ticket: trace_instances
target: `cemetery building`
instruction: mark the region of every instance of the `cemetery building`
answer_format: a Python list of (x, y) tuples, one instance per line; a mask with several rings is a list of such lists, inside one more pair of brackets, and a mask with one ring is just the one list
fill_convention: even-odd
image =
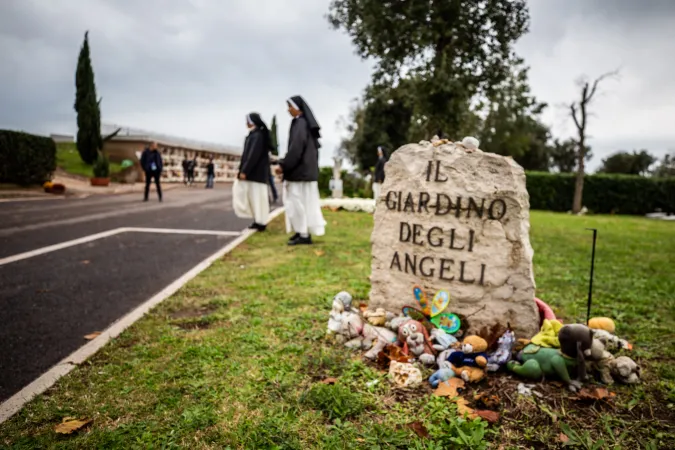
[(133, 162), (134, 166), (125, 177), (127, 182), (142, 181), (144, 177), (140, 164), (140, 157), (143, 150), (149, 146), (151, 142), (156, 142), (158, 149), (162, 156), (164, 164), (162, 175), (162, 182), (183, 182), (183, 176), (182, 162), (186, 157), (190, 159), (197, 158), (197, 166), (195, 170), (195, 182), (206, 182), (206, 168), (210, 157), (214, 158), (216, 182), (232, 182), (236, 178), (242, 151), (240, 147), (219, 144), (182, 138), (143, 130), (103, 123), (101, 131), (102, 136), (108, 136), (119, 128), (122, 130), (113, 138), (105, 142), (103, 150), (111, 161), (118, 162), (129, 160)]

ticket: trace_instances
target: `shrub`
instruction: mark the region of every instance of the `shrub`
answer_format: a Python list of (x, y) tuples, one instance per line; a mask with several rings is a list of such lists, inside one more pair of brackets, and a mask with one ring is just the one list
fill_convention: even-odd
[(0, 130), (0, 182), (7, 183), (13, 183), (22, 185), (41, 184), (51, 179), (52, 174), (56, 168), (56, 146), (53, 140), (49, 138), (16, 131)]
[(107, 178), (109, 175), (109, 162), (107, 158), (103, 153), (99, 152), (98, 156), (95, 162), (93, 167), (93, 171), (94, 177), (99, 178)]
[[(675, 212), (675, 180), (667, 178), (655, 178), (630, 175), (608, 174), (585, 175), (582, 204), (594, 213), (605, 214), (627, 214), (642, 215), (660, 209), (667, 212)], [(558, 174), (534, 172), (527, 172), (527, 187), (530, 197), (530, 209), (557, 211), (563, 212), (571, 210), (575, 181), (575, 174)]]

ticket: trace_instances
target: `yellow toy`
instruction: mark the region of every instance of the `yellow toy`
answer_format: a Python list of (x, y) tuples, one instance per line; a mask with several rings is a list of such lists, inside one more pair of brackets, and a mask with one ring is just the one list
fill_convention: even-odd
[(615, 331), (615, 325), (614, 321), (610, 318), (606, 317), (594, 317), (589, 320), (588, 325), (589, 328), (599, 330), (604, 330), (614, 334)]

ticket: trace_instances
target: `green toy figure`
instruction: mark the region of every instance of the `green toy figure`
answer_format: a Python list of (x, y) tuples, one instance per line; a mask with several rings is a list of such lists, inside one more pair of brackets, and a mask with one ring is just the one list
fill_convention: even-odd
[(542, 347), (533, 344), (529, 344), (522, 350), (521, 357), (523, 364), (516, 361), (511, 361), (507, 363), (507, 368), (518, 375), (535, 380), (540, 380), (545, 376), (556, 376), (567, 384), (569, 390), (575, 392), (581, 388), (582, 383), (576, 380), (572, 380), (568, 373), (568, 369), (577, 367), (577, 360), (566, 356), (559, 349)]

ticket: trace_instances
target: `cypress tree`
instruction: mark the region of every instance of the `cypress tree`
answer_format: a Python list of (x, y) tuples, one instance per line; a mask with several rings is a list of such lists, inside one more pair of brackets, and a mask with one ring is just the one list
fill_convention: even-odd
[(80, 52), (78, 60), (75, 79), (76, 89), (76, 97), (74, 107), (77, 114), (77, 123), (78, 127), (77, 138), (77, 148), (82, 160), (87, 164), (93, 164), (97, 159), (99, 150), (102, 148), (102, 139), (100, 133), (100, 106), (97, 97), (93, 70), (91, 64), (90, 53), (88, 41), (88, 32), (87, 30)]
[(271, 127), (270, 130), (272, 145), (274, 149), (272, 152), (273, 155), (278, 155), (278, 149), (277, 130), (276, 115), (273, 116)]

